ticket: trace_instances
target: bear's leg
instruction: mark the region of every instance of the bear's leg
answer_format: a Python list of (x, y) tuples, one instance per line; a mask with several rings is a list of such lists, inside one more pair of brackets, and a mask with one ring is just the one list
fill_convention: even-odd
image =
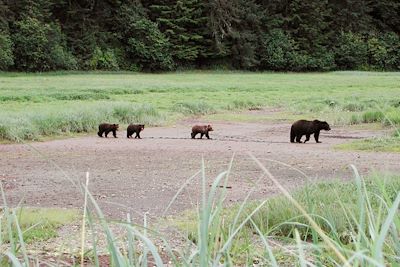
[(103, 133), (105, 133), (105, 137), (107, 138), (107, 136), (110, 131), (108, 130), (107, 130)]
[(298, 143), (302, 143), (301, 140), (302, 135), (297, 135), (296, 138), (296, 142)]
[(310, 140), (310, 134), (306, 134), (306, 140), (303, 142), (305, 143)]
[(294, 129), (293, 131), (293, 126), (291, 129), (290, 136), (290, 142), (293, 143), (295, 142), (295, 137), (296, 137)]
[(204, 135), (206, 135), (207, 139), (210, 139), (208, 132)]
[(320, 132), (318, 131), (316, 132), (315, 132), (314, 136), (316, 143), (322, 143), (318, 140), (319, 138), (319, 136)]
[(115, 138), (117, 138), (116, 131), (116, 130), (111, 131), (113, 132), (114, 139)]
[(130, 133), (131, 132), (127, 131), (127, 138), (130, 138)]
[(140, 135), (140, 131), (139, 130), (136, 134), (136, 136), (140, 139), (141, 139)]
[(103, 136), (103, 132), (101, 131), (99, 131), (98, 134), (99, 137), (103, 137), (102, 134)]
[(204, 134), (205, 133), (201, 133), (200, 139), (202, 139), (202, 138)]

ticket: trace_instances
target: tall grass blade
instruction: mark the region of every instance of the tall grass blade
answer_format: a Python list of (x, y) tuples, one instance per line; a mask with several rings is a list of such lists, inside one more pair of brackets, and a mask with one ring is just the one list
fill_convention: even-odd
[(264, 245), (264, 246), (268, 253), (268, 258), (269, 258), (271, 262), (270, 263), (272, 267), (278, 267), (278, 264), (275, 257), (273, 252), (268, 242), (264, 236), (264, 235), (259, 228), (255, 222), (251, 219), (250, 220), (250, 221), (260, 237)]
[(5, 252), (4, 255), (8, 257), (12, 263), (13, 265), (13, 267), (24, 267), (15, 256), (12, 252)]
[(307, 266), (303, 249), (303, 246), (302, 246), (299, 233), (297, 229), (295, 229), (295, 239), (297, 244), (298, 252), (298, 257), (300, 264), (301, 267), (307, 267)]
[(16, 228), (18, 236), (20, 248), (24, 258), (25, 263), (24, 265), (28, 266), (29, 264), (29, 262), (26, 249), (25, 244), (23, 237), (23, 234), (20, 227), (17, 217), (15, 213), (15, 210), (12, 211), (12, 216), (14, 219), (14, 221)]
[(13, 234), (12, 236), (13, 231), (12, 226), (13, 219), (11, 215), (10, 211), (8, 207), (2, 183), (0, 181), (0, 188), (2, 196), (3, 202), (4, 216), (7, 223), (7, 230), (8, 232), (10, 245), (11, 249), (11, 253), (16, 254), (16, 245), (14, 241)]
[(390, 209), (385, 221), (383, 224), (379, 234), (378, 238), (377, 238), (373, 248), (373, 256), (380, 262), (384, 263), (383, 258), (383, 253), (382, 255), (383, 250), (383, 246), (385, 239), (386, 235), (387, 235), (391, 225), (393, 224), (394, 217), (399, 213), (398, 209), (400, 202), (400, 193), (398, 193), (396, 198), (391, 208)]
[(172, 199), (167, 206), (162, 215), (163, 216), (165, 216), (167, 212), (172, 205), (176, 200), (179, 195), (183, 190), (197, 175), (201, 173), (201, 171), (198, 171), (188, 179), (185, 182), (179, 189), (173, 197)]
[[(128, 226), (127, 230), (128, 240), (128, 256), (129, 264), (132, 266), (136, 266), (137, 264), (135, 260), (134, 261), (136, 252), (135, 247), (135, 241), (134, 243), (135, 238), (130, 228)], [(131, 224), (131, 218), (129, 212), (127, 215), (127, 222), (130, 226)]]
[[(87, 208), (87, 190), (85, 190), (84, 199), (84, 211), (82, 221), (81, 240), (81, 266), (83, 267), (84, 265), (85, 244), (86, 230), (86, 226)], [(86, 179), (85, 188), (88, 188), (89, 180), (89, 172), (86, 172)]]

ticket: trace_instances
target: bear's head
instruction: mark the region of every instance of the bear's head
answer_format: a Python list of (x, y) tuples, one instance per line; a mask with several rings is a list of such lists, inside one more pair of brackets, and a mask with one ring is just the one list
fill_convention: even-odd
[(329, 125), (326, 121), (319, 121), (319, 128), (327, 131), (331, 130), (330, 126)]
[(207, 125), (207, 130), (209, 131), (213, 131), (213, 129), (211, 125)]

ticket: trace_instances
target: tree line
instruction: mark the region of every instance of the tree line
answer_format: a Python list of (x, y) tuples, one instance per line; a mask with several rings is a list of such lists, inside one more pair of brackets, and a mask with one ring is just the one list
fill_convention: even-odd
[(159, 71), (196, 68), (289, 71), (365, 70), (400, 70), (400, 1), (394, 0), (145, 0), (0, 0), (0, 70), (35, 71), (66, 70), (114, 70)]

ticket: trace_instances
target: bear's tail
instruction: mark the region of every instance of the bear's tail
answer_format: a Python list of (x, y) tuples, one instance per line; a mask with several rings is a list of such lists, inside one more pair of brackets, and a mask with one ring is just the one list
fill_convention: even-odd
[(294, 143), (295, 139), (295, 132), (292, 126), (290, 134), (290, 142), (293, 143)]

